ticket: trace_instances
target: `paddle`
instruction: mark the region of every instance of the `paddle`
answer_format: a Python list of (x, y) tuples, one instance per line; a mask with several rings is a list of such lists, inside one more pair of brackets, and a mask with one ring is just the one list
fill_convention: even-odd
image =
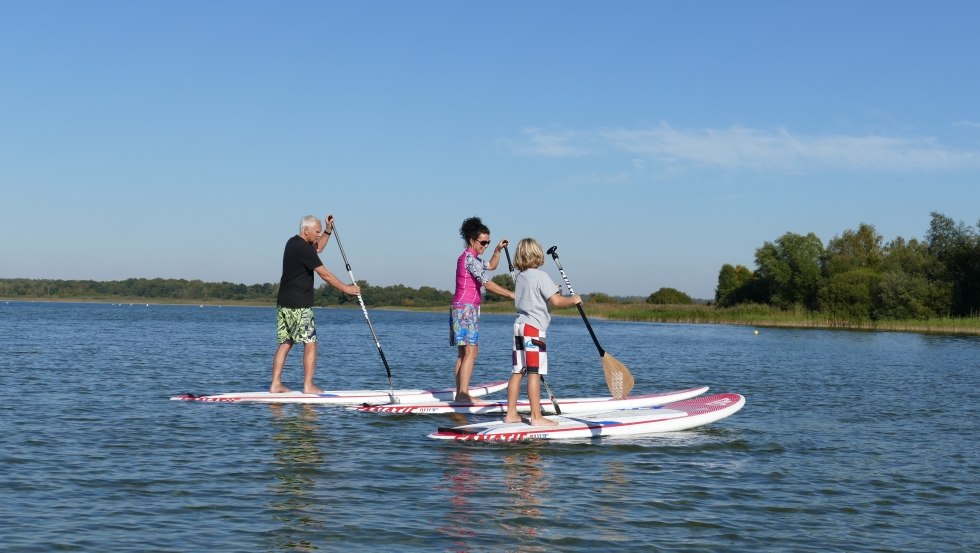
[[(360, 306), (366, 320), (387, 373), (387, 378), (389, 383), (391, 403), (397, 403), (398, 401), (393, 392), (393, 388), (391, 371), (370, 318), (361, 294), (357, 294)], [(332, 224), (333, 229), (332, 232), (338, 245), (344, 261), (347, 271), (352, 282), (356, 282), (355, 278), (351, 270), (351, 266), (349, 262), (341, 242), (337, 228), (336, 223)], [(328, 221), (332, 221), (334, 216), (328, 216)]]
[[(561, 410), (556, 398), (550, 389), (543, 375), (538, 375), (547, 392), (553, 404), (557, 415), (561, 415)], [(514, 269), (512, 264), (508, 246), (506, 244), (504, 248), (509, 270), (511, 274), (512, 278), (514, 278)]]
[[(634, 380), (628, 369), (620, 362), (602, 348), (596, 336), (581, 304), (577, 304), (578, 310), (600, 355), (607, 385), (614, 398), (619, 399), (625, 398), (633, 388)], [(563, 269), (557, 254), (557, 246), (553, 246), (546, 251), (553, 258), (570, 293), (574, 294), (571, 284)]]

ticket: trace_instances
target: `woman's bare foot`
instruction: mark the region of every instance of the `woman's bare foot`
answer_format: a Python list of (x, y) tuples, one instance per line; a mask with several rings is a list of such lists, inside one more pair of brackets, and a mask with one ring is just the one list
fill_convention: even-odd
[(543, 417), (539, 418), (531, 418), (530, 422), (532, 426), (558, 426), (559, 422)]
[(289, 388), (282, 384), (272, 385), (269, 391), (271, 393), (287, 393), (292, 391)]
[(509, 416), (509, 415), (504, 417), (503, 422), (506, 423), (519, 423), (523, 421), (523, 420), (519, 415)]
[(313, 385), (315, 386), (308, 387), (304, 387), (303, 393), (306, 394), (319, 394), (323, 393), (323, 390), (317, 386)]
[(457, 393), (455, 397), (455, 402), (464, 403), (471, 403), (472, 399), (470, 395), (466, 393)]

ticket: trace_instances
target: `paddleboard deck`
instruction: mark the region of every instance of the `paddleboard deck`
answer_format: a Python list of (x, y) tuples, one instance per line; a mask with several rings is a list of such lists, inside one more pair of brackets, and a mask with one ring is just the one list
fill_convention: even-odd
[[(226, 393), (211, 395), (182, 394), (169, 398), (173, 400), (205, 402), (240, 403), (252, 402), (257, 403), (300, 403), (350, 406), (382, 403), (391, 405), (393, 398), (396, 403), (405, 402), (415, 404), (430, 402), (448, 401), (454, 398), (455, 392), (454, 388), (432, 390), (416, 389), (396, 389), (392, 398), (392, 390), (339, 390), (325, 391), (319, 394), (307, 394), (300, 392), (277, 393), (261, 392)], [(507, 380), (470, 386), (469, 392), (471, 396), (478, 397), (505, 389), (507, 385)]]
[(532, 426), (526, 423), (506, 423), (499, 421), (480, 423), (440, 429), (428, 436), (435, 439), (469, 441), (518, 441), (548, 439), (556, 440), (638, 435), (685, 430), (709, 424), (734, 414), (744, 406), (745, 398), (738, 394), (726, 393), (693, 398), (660, 406), (635, 409), (623, 409), (579, 416), (550, 416), (550, 420), (557, 422), (558, 426)]
[[(652, 394), (631, 396), (618, 400), (610, 396), (602, 397), (557, 399), (562, 415), (601, 412), (622, 409), (629, 409), (662, 405), (691, 398), (705, 393), (709, 388), (705, 386), (695, 388)], [(476, 400), (471, 402), (435, 402), (362, 405), (353, 409), (364, 412), (398, 414), (435, 414), (452, 413), (475, 414), (505, 414), (507, 409), (507, 401)], [(555, 407), (548, 397), (542, 397), (541, 406), (542, 414), (555, 414)], [(530, 413), (530, 403), (525, 399), (517, 402), (517, 410), (521, 413)]]

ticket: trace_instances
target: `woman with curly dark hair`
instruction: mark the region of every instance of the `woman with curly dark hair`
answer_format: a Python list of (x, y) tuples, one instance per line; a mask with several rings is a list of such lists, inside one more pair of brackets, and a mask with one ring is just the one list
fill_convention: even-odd
[(516, 298), (514, 293), (492, 281), (489, 272), (496, 268), (500, 260), (500, 252), (509, 244), (506, 239), (501, 240), (495, 247), (490, 260), (486, 261), (480, 257), (490, 245), (490, 229), (477, 217), (471, 217), (463, 221), (459, 232), (466, 246), (463, 252), (457, 259), (455, 292), (450, 311), (450, 343), (457, 347), (457, 357), (454, 370), (456, 387), (455, 401), (471, 401), (468, 390), (478, 352), (479, 322), (481, 291), (484, 287), (491, 292), (512, 299)]

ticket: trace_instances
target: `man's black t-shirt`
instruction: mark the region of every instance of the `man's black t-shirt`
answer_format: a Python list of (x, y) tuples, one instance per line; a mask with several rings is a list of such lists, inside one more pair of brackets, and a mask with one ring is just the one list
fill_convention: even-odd
[(314, 303), (313, 273), (315, 269), (323, 264), (318, 255), (315, 248), (298, 235), (295, 235), (287, 241), (284, 251), (282, 274), (276, 303), (282, 307), (295, 308), (313, 307)]

